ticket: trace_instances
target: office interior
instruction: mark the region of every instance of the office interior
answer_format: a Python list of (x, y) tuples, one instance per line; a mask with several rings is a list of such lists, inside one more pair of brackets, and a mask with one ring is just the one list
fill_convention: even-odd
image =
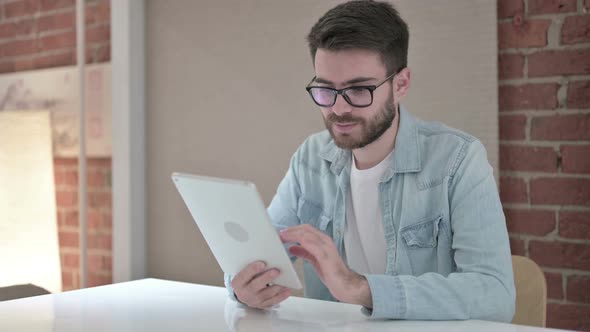
[[(315, 74), (305, 37), (320, 16), (342, 0), (311, 1), (267, 0), (90, 0), (82, 1), (0, 0), (0, 263), (0, 301), (56, 293), (151, 278), (223, 287), (223, 273), (171, 180), (173, 171), (255, 182), (265, 204), (269, 204), (298, 146), (310, 135), (325, 129), (320, 113), (303, 88)], [(437, 1), (387, 0), (396, 6), (410, 27), (409, 67), (412, 71), (412, 88), (403, 105), (420, 119), (442, 122), (478, 137), (484, 145), (500, 192), (513, 255), (530, 258), (541, 270), (546, 282), (546, 327), (590, 331), (590, 75), (590, 0), (449, 0)], [(301, 261), (295, 267), (301, 274)]]

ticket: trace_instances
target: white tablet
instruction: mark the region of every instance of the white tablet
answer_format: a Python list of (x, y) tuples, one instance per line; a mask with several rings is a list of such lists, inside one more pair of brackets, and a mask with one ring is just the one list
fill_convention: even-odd
[(224, 272), (234, 276), (250, 263), (260, 260), (266, 262), (268, 268), (278, 268), (282, 273), (273, 283), (295, 289), (302, 288), (301, 283), (278, 235), (269, 218), (260, 196), (253, 183), (247, 182), (200, 176), (186, 174), (174, 173), (172, 179), (190, 212), (218, 263)]

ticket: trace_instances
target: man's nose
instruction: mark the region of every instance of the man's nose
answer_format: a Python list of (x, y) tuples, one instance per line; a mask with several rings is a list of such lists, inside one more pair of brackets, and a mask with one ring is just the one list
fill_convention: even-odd
[(343, 95), (338, 95), (337, 94), (335, 103), (332, 107), (332, 112), (339, 116), (340, 116), (346, 113), (350, 113), (352, 111), (352, 107), (345, 99)]

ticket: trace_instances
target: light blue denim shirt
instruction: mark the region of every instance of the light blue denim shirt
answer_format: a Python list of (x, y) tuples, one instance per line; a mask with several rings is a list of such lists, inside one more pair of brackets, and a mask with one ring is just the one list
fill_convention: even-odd
[[(372, 295), (373, 308), (362, 310), (372, 318), (431, 320), (477, 319), (510, 322), (515, 311), (515, 291), (507, 229), (492, 169), (488, 162), (485, 149), (481, 142), (470, 135), (438, 123), (417, 120), (401, 106), (399, 127), (390, 167), (382, 177), (379, 187), (384, 233), (387, 245), (386, 271), (384, 275), (366, 275)], [(276, 228), (280, 229), (301, 224), (310, 224), (332, 237), (342, 258), (347, 196), (350, 186), (351, 152), (337, 147), (326, 130), (308, 138), (292, 157), (289, 169), (268, 209), (268, 213)], [(305, 296), (309, 298), (335, 301), (310, 264), (304, 262)], [(233, 296), (230, 284), (231, 276), (225, 276), (226, 285)]]

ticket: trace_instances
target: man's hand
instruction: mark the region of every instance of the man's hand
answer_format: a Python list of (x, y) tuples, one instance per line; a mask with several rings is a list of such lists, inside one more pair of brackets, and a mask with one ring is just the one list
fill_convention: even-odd
[(290, 296), (290, 289), (277, 285), (270, 285), (280, 274), (279, 270), (275, 269), (264, 270), (266, 266), (264, 262), (259, 261), (248, 265), (231, 280), (231, 285), (239, 301), (251, 307), (255, 308), (264, 309), (270, 307), (283, 301)]
[(342, 302), (359, 304), (372, 309), (372, 299), (370, 289), (367, 281), (365, 277), (349, 269), (340, 256), (332, 239), (314, 227), (308, 224), (305, 224), (284, 229), (280, 233), (281, 240), (285, 243), (299, 243), (299, 245), (294, 245), (289, 248), (290, 253), (307, 261), (314, 267), (320, 278), (335, 298)]

